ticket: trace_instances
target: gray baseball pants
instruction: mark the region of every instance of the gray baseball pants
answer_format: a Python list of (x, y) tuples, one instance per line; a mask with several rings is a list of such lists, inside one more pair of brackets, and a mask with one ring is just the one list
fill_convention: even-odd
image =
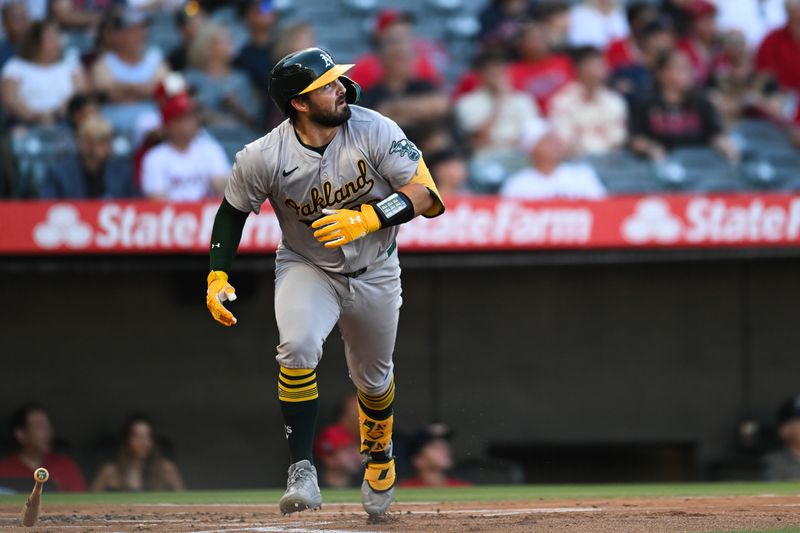
[(368, 267), (367, 271), (355, 278), (325, 271), (298, 254), (286, 249), (280, 249), (276, 263), (275, 314), (280, 336), (276, 359), (282, 367), (310, 369), (316, 368), (322, 356), (322, 345), (337, 322), (344, 342), (346, 360), (350, 376), (357, 389), (369, 395), (381, 394), (387, 390), (392, 379), (393, 365), (392, 359), (400, 310), (402, 303), (400, 273), (398, 254), (394, 253)]

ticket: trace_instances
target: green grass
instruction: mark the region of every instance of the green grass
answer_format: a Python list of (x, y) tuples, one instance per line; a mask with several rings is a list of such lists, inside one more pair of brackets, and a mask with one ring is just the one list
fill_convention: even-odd
[[(800, 483), (734, 482), (730, 483), (568, 485), (541, 485), (485, 486), (462, 488), (432, 489), (399, 489), (396, 493), (396, 502), (500, 501), (507, 500), (594, 499), (638, 497), (723, 496), (750, 495), (800, 495)], [(54, 504), (276, 504), (283, 490), (247, 490), (191, 491), (176, 493), (127, 493), (71, 494), (48, 493), (45, 487), (47, 502)], [(358, 490), (323, 490), (323, 496), (326, 503), (359, 502)], [(0, 505), (21, 505), (26, 497), (25, 493), (8, 496), (0, 496)]]

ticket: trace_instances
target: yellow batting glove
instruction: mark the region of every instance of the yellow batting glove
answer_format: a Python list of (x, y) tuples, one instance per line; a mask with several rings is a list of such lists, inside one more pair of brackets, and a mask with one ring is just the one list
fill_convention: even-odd
[(226, 273), (222, 271), (211, 271), (207, 279), (208, 285), (206, 302), (209, 310), (216, 321), (226, 326), (231, 326), (237, 322), (232, 313), (224, 307), (223, 302), (228, 301), (234, 301), (236, 298), (235, 289), (228, 282), (228, 277)]
[(323, 214), (327, 215), (313, 222), (312, 228), (317, 229), (313, 236), (327, 248), (335, 248), (354, 241), (380, 229), (381, 223), (372, 204), (363, 204), (360, 211), (345, 209), (334, 210), (330, 209), (324, 209)]

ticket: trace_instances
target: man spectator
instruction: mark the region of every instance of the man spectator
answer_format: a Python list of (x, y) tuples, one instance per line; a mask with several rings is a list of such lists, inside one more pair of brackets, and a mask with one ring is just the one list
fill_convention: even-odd
[(188, 65), (188, 57), (189, 49), (194, 39), (202, 26), (206, 23), (207, 19), (205, 11), (201, 8), (197, 2), (189, 2), (181, 9), (175, 12), (175, 25), (181, 33), (181, 42), (170, 54), (167, 60), (170, 67), (173, 71), (183, 71)]
[(784, 25), (786, 21), (786, 15), (784, 7), (785, 0), (736, 0), (735, 2), (725, 1), (718, 1), (716, 5), (718, 10), (717, 22), (721, 31), (738, 30), (745, 34), (747, 46), (750, 50), (755, 50), (763, 40), (766, 35), (773, 30)]
[(470, 486), (470, 483), (451, 477), (448, 473), (452, 468), (452, 454), (449, 441), (453, 433), (445, 426), (441, 424), (432, 424), (413, 435), (408, 445), (408, 454), (416, 477), (397, 483), (401, 487), (449, 487)]
[(531, 9), (527, 0), (492, 0), (482, 9), (479, 15), (480, 28), (479, 37), (485, 46), (506, 46), (517, 33), (520, 21), (531, 14)]
[(533, 12), (533, 19), (540, 24), (542, 29), (545, 33), (546, 39), (551, 50), (557, 53), (562, 53), (568, 50), (572, 45), (569, 41), (570, 36), (571, 16), (571, 12), (570, 8), (567, 4), (559, 3), (541, 3), (536, 6)]
[(629, 104), (637, 97), (652, 90), (654, 85), (653, 72), (657, 58), (665, 52), (675, 48), (675, 35), (671, 25), (666, 19), (660, 18), (647, 22), (641, 30), (641, 37), (637, 39), (638, 53), (635, 62), (618, 67), (612, 71), (609, 81), (610, 86), (625, 97)]
[(647, 24), (659, 17), (659, 13), (655, 6), (649, 2), (636, 1), (629, 3), (626, 7), (626, 18), (630, 32), (626, 37), (614, 40), (607, 47), (605, 54), (608, 65), (611, 70), (629, 66), (640, 62), (641, 50), (642, 31)]
[(114, 157), (112, 153), (111, 144), (113, 133), (111, 125), (99, 113), (87, 117), (78, 124), (77, 132), (78, 154), (61, 158), (49, 166), (39, 196), (44, 199), (94, 199), (101, 198), (110, 199), (136, 197), (136, 192), (132, 174), (134, 168), (130, 159)]
[(759, 71), (771, 73), (782, 87), (794, 91), (800, 91), (800, 0), (785, 0), (785, 5), (787, 21), (786, 25), (769, 33), (760, 46), (756, 58), (756, 65)]
[(551, 119), (557, 132), (567, 145), (570, 156), (578, 156), (602, 154), (621, 147), (626, 140), (627, 120), (627, 110), (625, 102), (621, 96), (605, 87), (604, 83), (609, 72), (602, 53), (598, 48), (585, 47), (577, 50), (574, 56), (577, 80), (564, 88), (552, 98)]
[(636, 152), (653, 160), (663, 160), (671, 149), (682, 147), (712, 147), (720, 152), (731, 162), (739, 161), (739, 153), (730, 138), (724, 133), (719, 115), (704, 93), (694, 90), (691, 65), (686, 55), (680, 51), (668, 51), (659, 56), (656, 65), (657, 87), (655, 91), (638, 99), (631, 111), (630, 128), (631, 147)]
[(709, 0), (694, 0), (685, 7), (691, 18), (688, 34), (678, 44), (679, 48), (685, 52), (691, 61), (693, 70), (695, 83), (699, 86), (706, 86), (712, 74), (712, 68), (718, 52), (719, 38), (716, 21), (717, 7)]
[(616, 0), (584, 0), (573, 6), (570, 16), (569, 42), (574, 46), (593, 46), (604, 50), (613, 40), (624, 38), (628, 33), (629, 29), (623, 12)]
[(783, 445), (782, 449), (767, 454), (764, 458), (765, 478), (772, 481), (800, 481), (800, 394), (788, 399), (781, 405), (778, 415), (778, 433)]
[(469, 174), (467, 161), (463, 154), (453, 148), (446, 148), (441, 150), (432, 152), (426, 152), (426, 161), (432, 176), (442, 197), (445, 198), (453, 196), (466, 194), (466, 186)]
[(207, 134), (201, 132), (194, 104), (188, 94), (182, 93), (164, 99), (161, 105), (165, 141), (149, 150), (144, 156), (142, 164), (142, 191), (149, 198), (173, 201), (197, 201), (202, 199), (221, 195), (229, 176), (230, 165), (224, 151), (218, 142)]
[(92, 73), (95, 89), (103, 93), (111, 105), (105, 106), (103, 112), (117, 130), (130, 130), (137, 116), (145, 112), (153, 111), (152, 95), (157, 83), (166, 76), (168, 69), (159, 50), (147, 44), (146, 17), (139, 12), (128, 9), (114, 15), (111, 23), (110, 50), (102, 54), (98, 60), (94, 63)]
[(416, 75), (414, 44), (409, 34), (395, 39), (381, 39), (378, 49), (382, 80), (363, 93), (360, 103), (365, 107), (371, 108), (392, 119), (414, 139), (415, 132), (426, 128), (428, 124), (438, 122), (450, 112), (449, 98), (431, 82)]
[(263, 95), (268, 94), (270, 74), (273, 66), (276, 62), (272, 55), (273, 41), (273, 29), (277, 16), (271, 0), (249, 0), (239, 4), (239, 13), (248, 31), (249, 39), (234, 60), (233, 66), (247, 74), (252, 84)]
[(489, 157), (515, 150), (522, 133), (531, 121), (538, 119), (539, 111), (534, 100), (524, 93), (514, 90), (510, 84), (505, 53), (500, 50), (488, 50), (483, 52), (476, 58), (475, 67), (481, 79), (481, 88), (464, 96), (456, 102), (455, 113), (458, 125), (469, 137), (470, 147), (476, 157)]
[(564, 55), (552, 53), (545, 34), (541, 26), (534, 22), (528, 22), (522, 25), (518, 39), (517, 51), (519, 59), (510, 66), (509, 72), (513, 87), (526, 93), (531, 97), (535, 99), (541, 111), (546, 115), (549, 110), (549, 101), (556, 92), (574, 79), (574, 72), (570, 60)]
[(515, 173), (506, 180), (501, 189), (500, 194), (505, 197), (525, 199), (597, 199), (605, 197), (605, 189), (591, 166), (585, 163), (564, 163), (567, 152), (565, 145), (551, 125), (541, 121), (530, 127), (522, 138), (521, 147), (529, 156), (530, 166)]
[(376, 19), (373, 41), (376, 52), (366, 54), (358, 58), (354, 67), (350, 70), (348, 75), (360, 85), (365, 92), (385, 79), (385, 65), (381, 58), (383, 50), (399, 45), (410, 49), (410, 70), (414, 78), (428, 83), (438, 87), (442, 84), (442, 78), (432, 58), (439, 55), (436, 46), (426, 41), (415, 39), (413, 35), (413, 29), (414, 17), (410, 12), (389, 8), (380, 12)]
[(0, 69), (12, 57), (16, 55), (19, 48), (26, 34), (30, 23), (25, 3), (21, 1), (12, 1), (5, 3), (2, 7), (2, 21), (5, 39), (0, 45)]
[(50, 474), (50, 489), (69, 492), (86, 490), (86, 483), (75, 462), (66, 455), (53, 452), (54, 432), (46, 410), (40, 404), (30, 403), (18, 408), (11, 416), (11, 437), (17, 448), (15, 452), (0, 460), (0, 479), (15, 480), (24, 480), (29, 483), (35, 470), (40, 467), (46, 467)]
[(321, 430), (315, 440), (314, 451), (322, 470), (320, 480), (323, 486), (333, 488), (348, 488), (360, 485), (361, 462), (362, 458), (359, 452), (359, 440), (340, 424), (336, 423)]
[(77, 131), (80, 125), (86, 118), (96, 115), (100, 115), (101, 109), (99, 98), (94, 93), (79, 93), (72, 97), (67, 103), (66, 113), (67, 123), (73, 131)]

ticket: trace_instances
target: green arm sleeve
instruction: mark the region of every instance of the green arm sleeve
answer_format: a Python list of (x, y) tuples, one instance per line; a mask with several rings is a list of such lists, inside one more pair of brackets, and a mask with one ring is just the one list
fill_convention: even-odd
[(244, 226), (249, 213), (240, 211), (232, 206), (224, 197), (216, 215), (211, 235), (210, 254), (210, 270), (218, 270), (228, 273), (239, 245)]

